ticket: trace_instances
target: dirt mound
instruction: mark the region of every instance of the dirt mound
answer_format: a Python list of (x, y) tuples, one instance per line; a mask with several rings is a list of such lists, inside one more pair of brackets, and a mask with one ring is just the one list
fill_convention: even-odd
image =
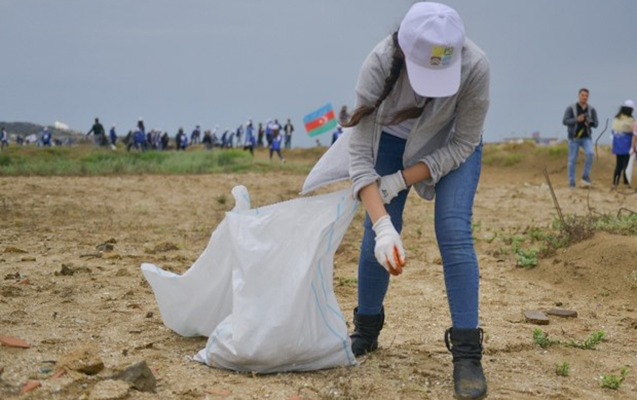
[(583, 294), (587, 293), (595, 297), (607, 297), (620, 301), (633, 307), (637, 307), (637, 251), (637, 237), (631, 236), (620, 236), (603, 233), (597, 233), (594, 237), (559, 251), (557, 255), (550, 259), (543, 260), (540, 264), (532, 273), (536, 278), (546, 280), (555, 284), (560, 284), (563, 289)]

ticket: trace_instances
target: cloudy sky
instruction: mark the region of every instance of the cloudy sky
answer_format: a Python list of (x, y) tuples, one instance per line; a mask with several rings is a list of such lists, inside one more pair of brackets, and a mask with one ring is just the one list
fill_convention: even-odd
[[(251, 116), (257, 122), (268, 118), (291, 119), (297, 127), (294, 145), (311, 146), (315, 141), (306, 136), (301, 123), (304, 115), (331, 101), (336, 109), (344, 104), (353, 106), (355, 83), (363, 60), (375, 44), (396, 28), (413, 1), (397, 0), (203, 0), (0, 0), (0, 121), (29, 121), (44, 124), (62, 121), (79, 130), (88, 131), (94, 116), (123, 133), (132, 127), (141, 115), (148, 126), (168, 130), (173, 136), (180, 125), (190, 130), (197, 124), (234, 128)], [(626, 98), (637, 99), (636, 0), (447, 0), (462, 16), (469, 37), (487, 52), (492, 66), (492, 101), (484, 136), (488, 142), (512, 136), (525, 136), (538, 129), (544, 136), (566, 137), (561, 121), (565, 106), (575, 101), (579, 87), (591, 89), (590, 103), (597, 108), (602, 125)], [(328, 143), (327, 133), (321, 140)]]

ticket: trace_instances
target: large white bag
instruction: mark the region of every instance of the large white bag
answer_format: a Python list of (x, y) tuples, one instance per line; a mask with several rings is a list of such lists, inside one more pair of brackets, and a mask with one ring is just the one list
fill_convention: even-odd
[(181, 276), (148, 264), (142, 264), (143, 274), (152, 287), (165, 325), (183, 336), (210, 336), (206, 346), (194, 358), (211, 366), (241, 371), (255, 371), (260, 373), (311, 370), (356, 364), (345, 322), (334, 294), (332, 285), (333, 257), (360, 203), (352, 199), (350, 189), (313, 197), (300, 198), (251, 210), (247, 188), (238, 185), (232, 191), (236, 204), (213, 233), (206, 249), (192, 267)]

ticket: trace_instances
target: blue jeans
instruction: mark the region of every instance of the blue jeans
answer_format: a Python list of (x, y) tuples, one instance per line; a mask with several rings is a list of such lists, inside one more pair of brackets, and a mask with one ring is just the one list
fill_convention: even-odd
[[(435, 230), (444, 268), (444, 276), (453, 327), (460, 329), (475, 329), (478, 325), (479, 268), (474, 248), (471, 229), (472, 207), (481, 169), (482, 143), (469, 158), (458, 168), (440, 179), (436, 186), (435, 213)], [(364, 223), (364, 232), (359, 260), (358, 283), (358, 313), (364, 315), (375, 315), (381, 312), (383, 302), (389, 283), (389, 274), (377, 261), (374, 254), (375, 236), (368, 214)], [(406, 141), (391, 135), (382, 133), (375, 170), (381, 176), (393, 173), (403, 168), (402, 159)], [(399, 233), (402, 229), (402, 216), (409, 189), (405, 190), (385, 206), (394, 226)]]
[(577, 139), (569, 139), (568, 171), (568, 180), (569, 186), (574, 187), (575, 185), (575, 171), (579, 150), (579, 146), (583, 148), (585, 155), (585, 160), (582, 178), (587, 181), (590, 181), (590, 175), (594, 154), (592, 142), (592, 138), (581, 138)]

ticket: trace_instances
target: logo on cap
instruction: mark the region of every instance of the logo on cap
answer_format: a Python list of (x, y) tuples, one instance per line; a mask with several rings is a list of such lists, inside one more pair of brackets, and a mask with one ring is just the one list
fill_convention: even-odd
[(448, 66), (451, 62), (454, 51), (454, 47), (433, 46), (430, 56), (429, 63), (432, 66)]

